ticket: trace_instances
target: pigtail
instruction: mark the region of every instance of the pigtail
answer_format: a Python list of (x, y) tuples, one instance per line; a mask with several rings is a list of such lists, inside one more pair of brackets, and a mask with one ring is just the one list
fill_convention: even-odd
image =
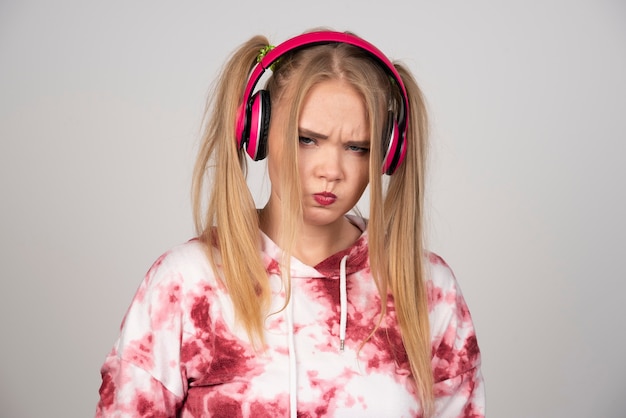
[[(259, 221), (254, 201), (246, 182), (246, 162), (245, 151), (238, 149), (235, 138), (235, 125), (237, 110), (241, 103), (246, 82), (260, 49), (268, 45), (267, 39), (261, 36), (255, 36), (238, 48), (225, 65), (214, 89), (214, 94), (210, 94), (205, 113), (205, 121), (202, 141), (194, 169), (192, 187), (193, 212), (196, 229), (199, 237), (207, 246), (209, 259), (215, 271), (220, 271), (212, 246), (218, 247), (219, 266), (223, 272), (223, 284), (228, 290), (233, 303), (237, 322), (246, 330), (253, 344), (263, 343), (263, 321), (269, 305), (270, 294), (267, 274), (260, 255)], [(203, 198), (208, 178), (212, 178), (211, 191), (205, 210)]]
[(428, 311), (428, 296), (425, 277), (424, 218), (425, 179), (427, 155), (428, 122), (425, 103), (421, 92), (412, 75), (401, 65), (395, 65), (402, 78), (408, 93), (410, 110), (407, 137), (407, 155), (404, 162), (390, 179), (384, 205), (386, 232), (385, 245), (390, 255), (388, 267), (391, 291), (394, 297), (398, 322), (402, 332), (403, 340), (426, 416), (432, 413), (434, 408), (433, 375), (431, 363), (432, 352)]

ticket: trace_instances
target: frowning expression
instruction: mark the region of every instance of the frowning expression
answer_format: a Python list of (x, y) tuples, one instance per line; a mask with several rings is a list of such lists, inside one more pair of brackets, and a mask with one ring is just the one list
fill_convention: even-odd
[[(369, 126), (366, 109), (360, 94), (346, 82), (339, 80), (329, 80), (313, 86), (303, 103), (298, 124), (298, 166), (301, 184), (305, 224), (321, 226), (331, 225), (343, 220), (343, 216), (354, 207), (363, 193), (369, 181), (369, 157), (370, 143)], [(278, 184), (276, 176), (280, 173), (281, 155), (280, 144), (285, 136), (278, 128), (270, 131), (268, 167), (272, 184), (272, 194), (270, 199), (280, 198), (280, 191), (275, 189)], [(279, 105), (274, 115), (279, 118), (282, 109)]]

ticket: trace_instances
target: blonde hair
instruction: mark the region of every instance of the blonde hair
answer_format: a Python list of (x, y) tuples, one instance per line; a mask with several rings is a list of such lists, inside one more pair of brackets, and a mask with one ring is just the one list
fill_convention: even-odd
[[(385, 312), (388, 292), (393, 296), (398, 322), (416, 386), (426, 417), (433, 411), (433, 381), (427, 295), (424, 276), (423, 214), (427, 139), (427, 119), (424, 101), (416, 81), (403, 65), (394, 63), (406, 87), (410, 107), (406, 157), (385, 186), (381, 175), (382, 159), (382, 134), (390, 109), (397, 109), (400, 98), (397, 86), (367, 52), (348, 44), (335, 43), (308, 47), (284, 55), (265, 85), (273, 103), (285, 99), (289, 107), (283, 146), (284, 167), (280, 178), (282, 195), (290, 197), (281, 201), (284, 217), (281, 232), (281, 242), (287, 262), (294, 244), (296, 227), (302, 216), (300, 183), (297, 166), (298, 120), (301, 106), (311, 88), (324, 80), (339, 79), (348, 82), (362, 96), (369, 118), (372, 145), (370, 156), (370, 217), (368, 225), (370, 266), (381, 296), (381, 320)], [(227, 62), (207, 106), (204, 134), (194, 170), (192, 191), (194, 218), (199, 236), (209, 248), (213, 245), (218, 248), (219, 259), (209, 250), (209, 258), (214, 266), (221, 265), (223, 283), (231, 296), (238, 322), (245, 328), (254, 343), (263, 344), (263, 321), (268, 312), (270, 294), (267, 274), (260, 255), (259, 217), (245, 179), (246, 167), (245, 151), (237, 149), (235, 138), (236, 112), (242, 101), (243, 91), (259, 50), (269, 44), (265, 37), (255, 36), (240, 46)], [(205, 206), (202, 198), (207, 178), (212, 178), (211, 193)]]

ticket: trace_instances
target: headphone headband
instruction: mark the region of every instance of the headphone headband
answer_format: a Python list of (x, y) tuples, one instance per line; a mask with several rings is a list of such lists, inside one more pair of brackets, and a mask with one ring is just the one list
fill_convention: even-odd
[(246, 119), (245, 113), (249, 111), (250, 101), (256, 85), (265, 71), (282, 56), (287, 53), (300, 48), (331, 43), (343, 43), (355, 46), (369, 53), (371, 57), (375, 58), (381, 66), (393, 80), (400, 90), (402, 102), (396, 118), (397, 132), (393, 133), (399, 137), (397, 141), (391, 141), (385, 155), (392, 155), (385, 159), (383, 170), (386, 174), (391, 174), (404, 158), (406, 151), (406, 143), (405, 139), (408, 128), (409, 101), (407, 92), (401, 77), (392, 62), (376, 47), (363, 39), (345, 32), (327, 31), (315, 31), (296, 36), (280, 44), (267, 52), (252, 70), (245, 88), (240, 113), (236, 127), (237, 141), (242, 146), (251, 144), (242, 144), (244, 134)]

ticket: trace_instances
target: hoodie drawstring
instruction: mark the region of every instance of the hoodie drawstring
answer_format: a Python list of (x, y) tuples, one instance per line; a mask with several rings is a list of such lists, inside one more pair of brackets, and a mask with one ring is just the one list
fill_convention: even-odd
[[(297, 366), (295, 348), (295, 342), (293, 328), (293, 295), (290, 293), (289, 303), (286, 309), (288, 336), (289, 366), (289, 381), (290, 391), (289, 395), (290, 417), (297, 418), (297, 391), (298, 387), (297, 380)], [(340, 351), (344, 351), (347, 323), (347, 289), (346, 266), (348, 257), (346, 254), (342, 259), (340, 263), (340, 327), (339, 331), (340, 347)], [(292, 286), (289, 286), (291, 293)]]
[(346, 264), (348, 256), (346, 254), (342, 259), (340, 265), (340, 328), (339, 332), (340, 344), (340, 351), (344, 351), (344, 347), (346, 334), (347, 310), (347, 296), (346, 273)]
[(298, 387), (297, 382), (297, 366), (295, 348), (295, 344), (293, 328), (293, 301), (292, 286), (289, 286), (290, 293), (288, 306), (287, 304), (286, 309), (288, 336), (289, 367), (289, 384), (290, 388), (289, 393), (289, 398), (290, 418), (297, 418), (297, 391)]

